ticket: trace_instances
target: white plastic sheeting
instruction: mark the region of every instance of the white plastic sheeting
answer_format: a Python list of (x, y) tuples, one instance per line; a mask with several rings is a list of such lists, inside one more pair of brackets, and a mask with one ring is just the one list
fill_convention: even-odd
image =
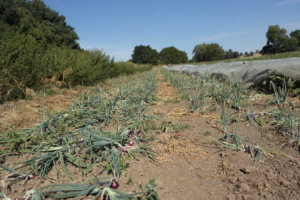
[(168, 67), (164, 66), (165, 69), (177, 72), (189, 74), (193, 76), (199, 76), (203, 75), (208, 76), (215, 76), (218, 78), (222, 78), (228, 76), (235, 76), (240, 79), (245, 83), (246, 87), (249, 87), (266, 79), (271, 75), (282, 75), (291, 78), (295, 80), (300, 80), (300, 58), (289, 58), (287, 59), (266, 60), (260, 61), (243, 61), (226, 63), (222, 62), (215, 64), (195, 66), (196, 65), (179, 65)]

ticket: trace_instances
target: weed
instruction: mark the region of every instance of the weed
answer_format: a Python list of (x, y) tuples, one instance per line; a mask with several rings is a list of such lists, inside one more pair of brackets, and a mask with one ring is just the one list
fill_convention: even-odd
[(210, 112), (214, 112), (218, 109), (216, 107), (212, 107), (211, 109), (210, 107)]
[(177, 133), (180, 131), (182, 131), (189, 128), (189, 125), (183, 124), (178, 124), (173, 126), (173, 130)]
[(207, 136), (211, 135), (211, 132), (209, 131), (207, 131), (203, 133), (205, 134), (203, 135)]
[(180, 98), (183, 100), (187, 100), (188, 98), (188, 94), (182, 94)]
[(163, 102), (166, 104), (171, 103), (176, 104), (180, 102), (179, 100), (167, 100)]
[(132, 184), (132, 179), (130, 177), (129, 180), (125, 183), (128, 185)]

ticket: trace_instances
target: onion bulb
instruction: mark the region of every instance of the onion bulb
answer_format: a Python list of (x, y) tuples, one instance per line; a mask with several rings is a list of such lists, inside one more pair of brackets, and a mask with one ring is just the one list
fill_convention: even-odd
[(133, 146), (134, 144), (135, 143), (131, 140), (126, 143), (130, 146)]
[(117, 181), (113, 180), (110, 187), (114, 189), (117, 189), (119, 187), (119, 183)]

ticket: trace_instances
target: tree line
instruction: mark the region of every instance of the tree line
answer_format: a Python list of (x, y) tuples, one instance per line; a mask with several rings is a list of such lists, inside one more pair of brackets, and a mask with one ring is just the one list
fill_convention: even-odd
[(234, 59), (238, 57), (243, 55), (247, 56), (251, 56), (255, 53), (252, 52), (248, 53), (249, 52), (241, 53), (237, 52), (230, 49), (228, 51), (224, 51), (222, 47), (218, 43), (214, 43), (208, 44), (204, 43), (199, 45), (196, 45), (193, 51), (193, 59), (189, 60), (186, 52), (179, 50), (173, 46), (164, 48), (159, 52), (157, 50), (153, 49), (149, 46), (140, 45), (135, 47), (130, 61), (134, 63), (139, 63), (144, 64), (149, 63), (154, 65), (161, 64), (175, 64), (191, 62), (196, 62), (209, 61), (229, 59)]
[[(226, 51), (217, 43), (206, 43), (200, 44), (195, 46), (192, 52), (193, 58), (188, 62), (196, 62), (213, 61), (230, 59), (234, 59), (242, 56), (246, 57), (255, 55), (253, 53), (268, 54), (273, 54), (287, 52), (296, 51), (300, 49), (300, 30), (291, 31), (290, 35), (287, 35), (287, 30), (278, 26), (277, 24), (273, 26), (269, 26), (267, 33), (266, 31), (267, 44), (259, 52), (259, 50), (242, 53), (243, 52), (234, 51), (230, 49)], [(132, 62), (137, 63), (150, 63), (155, 65), (159, 63), (166, 64), (172, 64), (187, 63), (188, 59), (187, 54), (183, 51), (181, 51), (174, 47), (169, 47), (162, 49), (160, 53), (157, 52), (157, 50), (153, 49), (149, 46), (140, 45), (135, 47), (132, 56)]]
[(139, 45), (140, 46), (135, 46), (132, 56), (131, 62), (136, 63), (145, 64), (149, 63), (155, 65), (160, 64), (158, 63), (169, 64), (173, 64), (186, 63), (188, 62), (188, 58), (187, 54), (183, 51), (181, 51), (174, 47), (173, 46), (164, 48), (159, 53), (157, 50), (153, 49), (149, 46)]

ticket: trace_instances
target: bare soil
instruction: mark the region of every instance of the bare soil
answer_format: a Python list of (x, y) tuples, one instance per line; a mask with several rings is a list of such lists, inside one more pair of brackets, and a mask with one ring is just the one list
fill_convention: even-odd
[[(151, 179), (156, 178), (157, 185), (157, 190), (161, 199), (189, 199), (193, 200), (204, 199), (231, 199), (300, 199), (300, 166), (299, 153), (296, 147), (281, 148), (286, 141), (283, 137), (265, 127), (262, 146), (274, 150), (275, 154), (265, 154), (259, 161), (254, 164), (254, 159), (250, 154), (226, 149), (221, 147), (215, 143), (213, 138), (219, 138), (222, 133), (212, 126), (214, 121), (219, 118), (220, 114), (219, 108), (209, 114), (196, 116), (188, 113), (189, 102), (182, 100), (177, 103), (159, 103), (151, 108), (155, 111), (159, 110), (159, 115), (163, 121), (170, 121), (174, 124), (186, 124), (190, 127), (176, 134), (174, 131), (157, 132), (158, 136), (157, 145), (153, 146), (154, 151), (158, 154), (157, 161), (159, 162), (158, 167), (147, 161), (138, 161), (134, 160), (130, 161), (130, 166), (122, 179), (122, 183), (124, 190), (129, 191), (136, 190), (139, 184), (144, 184)], [(259, 112), (263, 110), (277, 108), (275, 107), (266, 107), (266, 103), (272, 97), (259, 94), (257, 98), (250, 103), (251, 108)], [(169, 84), (160, 81), (158, 89), (158, 94), (168, 94), (163, 99), (170, 100), (177, 95), (176, 90)], [(257, 144), (260, 139), (261, 133), (260, 125), (256, 125), (251, 132), (252, 141)], [(239, 127), (239, 134), (246, 139), (247, 132), (249, 128), (246, 122), (242, 122)], [(171, 91), (174, 95), (169, 95)], [(232, 130), (236, 126), (231, 126)]]
[[(153, 130), (157, 137), (152, 146), (157, 155), (156, 159), (157, 165), (144, 158), (137, 160), (129, 160), (129, 165), (120, 181), (120, 190), (125, 192), (138, 191), (138, 186), (147, 184), (149, 180), (155, 178), (157, 185), (156, 189), (160, 199), (167, 200), (187, 199), (191, 200), (208, 199), (248, 200), (263, 199), (300, 199), (300, 158), (297, 146), (293, 147), (281, 148), (287, 141), (283, 136), (268, 128), (264, 128), (263, 147), (272, 149), (275, 153), (265, 153), (259, 161), (254, 164), (254, 159), (249, 153), (239, 152), (223, 148), (215, 143), (215, 139), (223, 135), (217, 128), (221, 109), (216, 105), (216, 109), (203, 115), (188, 112), (189, 102), (179, 98), (178, 91), (168, 83), (163, 81), (161, 76), (159, 76), (157, 95), (160, 99), (151, 108), (150, 113), (155, 114), (161, 119), (156, 122), (158, 127), (163, 121), (167, 125), (162, 129)], [(13, 109), (1, 108), (0, 121), (5, 127), (13, 125), (6, 116), (22, 116), (23, 120), (14, 121), (19, 128), (31, 126), (42, 120), (38, 110), (30, 113), (25, 109), (18, 109), (17, 113)], [(72, 182), (81, 183), (91, 178), (102, 169), (101, 165), (95, 167), (87, 176), (83, 177), (80, 171), (71, 165), (67, 165), (68, 171), (75, 181), (70, 181), (64, 173), (53, 168), (49, 175), (60, 183)], [(27, 190), (53, 184), (47, 180), (28, 180), (23, 186), (23, 182), (16, 183), (9, 190), (0, 184), (1, 190), (13, 198), (22, 196)], [(277, 107), (265, 107), (269, 96), (262, 95), (251, 101), (251, 107), (255, 110), (272, 109)], [(8, 166), (30, 159), (30, 155), (11, 155), (1, 158), (3, 163)], [(57, 103), (50, 101), (53, 97), (46, 97), (54, 110), (65, 109), (70, 103), (69, 97), (62, 95)], [(42, 102), (33, 100), (28, 102), (16, 102), (7, 104), (12, 107), (23, 106), (39, 107)], [(251, 131), (252, 142), (258, 145), (261, 135), (261, 128), (256, 124)], [(237, 132), (245, 139), (249, 128), (246, 122), (241, 122)], [(188, 125), (185, 129), (175, 132), (173, 127), (177, 124)], [(229, 127), (234, 130), (235, 124)], [(6, 173), (1, 170), (2, 176)], [(65, 102), (63, 106), (60, 102)]]

